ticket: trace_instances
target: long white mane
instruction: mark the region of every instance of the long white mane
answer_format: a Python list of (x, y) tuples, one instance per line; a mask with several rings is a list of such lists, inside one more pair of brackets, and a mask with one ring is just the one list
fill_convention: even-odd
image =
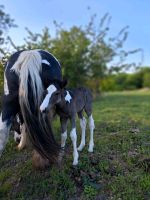
[(38, 51), (36, 50), (29, 50), (21, 52), (18, 59), (15, 63), (11, 69), (12, 70), (19, 76), (20, 82), (19, 92), (19, 96), (23, 96), (26, 101), (28, 98), (28, 88), (29, 74), (30, 76), (30, 82), (32, 90), (34, 96), (34, 100), (38, 102), (36, 103), (39, 105), (43, 91), (43, 87), (41, 79), (39, 74), (42, 69), (42, 59)]

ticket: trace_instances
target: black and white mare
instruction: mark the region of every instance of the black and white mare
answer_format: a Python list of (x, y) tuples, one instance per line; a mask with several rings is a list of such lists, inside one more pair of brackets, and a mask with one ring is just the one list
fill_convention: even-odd
[(35, 150), (44, 158), (50, 160), (54, 160), (59, 151), (59, 147), (54, 138), (51, 126), (48, 122), (50, 120), (45, 116), (44, 118), (39, 109), (43, 99), (43, 91), (49, 87), (49, 92), (53, 93), (56, 87), (58, 90), (62, 81), (62, 74), (61, 67), (57, 59), (51, 54), (46, 51), (40, 50), (26, 50), (24, 51), (19, 51), (13, 54), (8, 61), (5, 67), (4, 78), (4, 94), (3, 98), (2, 109), (0, 119), (0, 156), (4, 149), (9, 137), (9, 132), (13, 121), (17, 114), (19, 114), (21, 123), (24, 123), (30, 140)]

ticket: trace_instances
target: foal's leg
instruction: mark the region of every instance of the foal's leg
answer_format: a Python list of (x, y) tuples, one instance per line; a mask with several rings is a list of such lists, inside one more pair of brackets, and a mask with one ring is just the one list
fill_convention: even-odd
[(94, 130), (95, 126), (94, 121), (92, 114), (89, 116), (89, 123), (90, 135), (90, 139), (88, 151), (91, 152), (93, 152), (94, 144), (93, 136), (94, 134)]
[(77, 149), (77, 139), (76, 128), (76, 124), (75, 117), (74, 115), (71, 119), (72, 131), (71, 129), (70, 135), (73, 145), (73, 157), (74, 161), (73, 159), (73, 165), (77, 165), (78, 163), (78, 157), (79, 157)]
[(94, 139), (93, 138), (95, 126), (94, 121), (92, 114), (92, 102), (87, 102), (86, 106), (85, 107), (85, 112), (86, 112), (89, 119), (89, 123), (90, 135), (90, 139), (88, 151), (91, 152), (93, 152), (94, 144)]
[(60, 118), (61, 128), (61, 148), (64, 148), (65, 146), (66, 141), (67, 137), (67, 125), (68, 119), (66, 118)]
[(82, 131), (81, 138), (81, 142), (78, 148), (78, 151), (82, 151), (83, 147), (84, 149), (85, 143), (85, 138), (86, 124), (86, 119), (82, 114), (82, 112), (81, 112), (79, 113), (78, 114), (78, 115), (80, 119), (80, 126)]

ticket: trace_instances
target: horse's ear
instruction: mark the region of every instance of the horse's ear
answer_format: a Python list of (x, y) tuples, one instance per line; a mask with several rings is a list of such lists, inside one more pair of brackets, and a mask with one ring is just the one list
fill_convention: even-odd
[(55, 84), (59, 86), (61, 90), (62, 89), (65, 88), (68, 83), (67, 79), (59, 80), (55, 79), (51, 81), (50, 84)]
[(65, 88), (68, 82), (65, 78), (64, 80), (60, 81), (59, 80), (59, 85), (61, 89)]
[(64, 79), (62, 82), (61, 88), (65, 88), (68, 83), (67, 79)]

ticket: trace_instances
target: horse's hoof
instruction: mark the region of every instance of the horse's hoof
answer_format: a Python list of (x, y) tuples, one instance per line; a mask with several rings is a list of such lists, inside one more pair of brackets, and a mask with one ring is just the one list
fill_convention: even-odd
[(78, 151), (82, 151), (85, 145), (80, 145), (77, 149)]
[(77, 149), (78, 151), (82, 151), (83, 148), (79, 147)]
[(17, 148), (20, 152), (23, 148), (23, 147), (18, 145)]
[(93, 148), (89, 148), (88, 151), (89, 153), (93, 153)]
[(35, 150), (33, 150), (32, 157), (32, 164), (35, 169), (44, 169), (50, 166), (50, 163), (48, 159), (44, 158)]

